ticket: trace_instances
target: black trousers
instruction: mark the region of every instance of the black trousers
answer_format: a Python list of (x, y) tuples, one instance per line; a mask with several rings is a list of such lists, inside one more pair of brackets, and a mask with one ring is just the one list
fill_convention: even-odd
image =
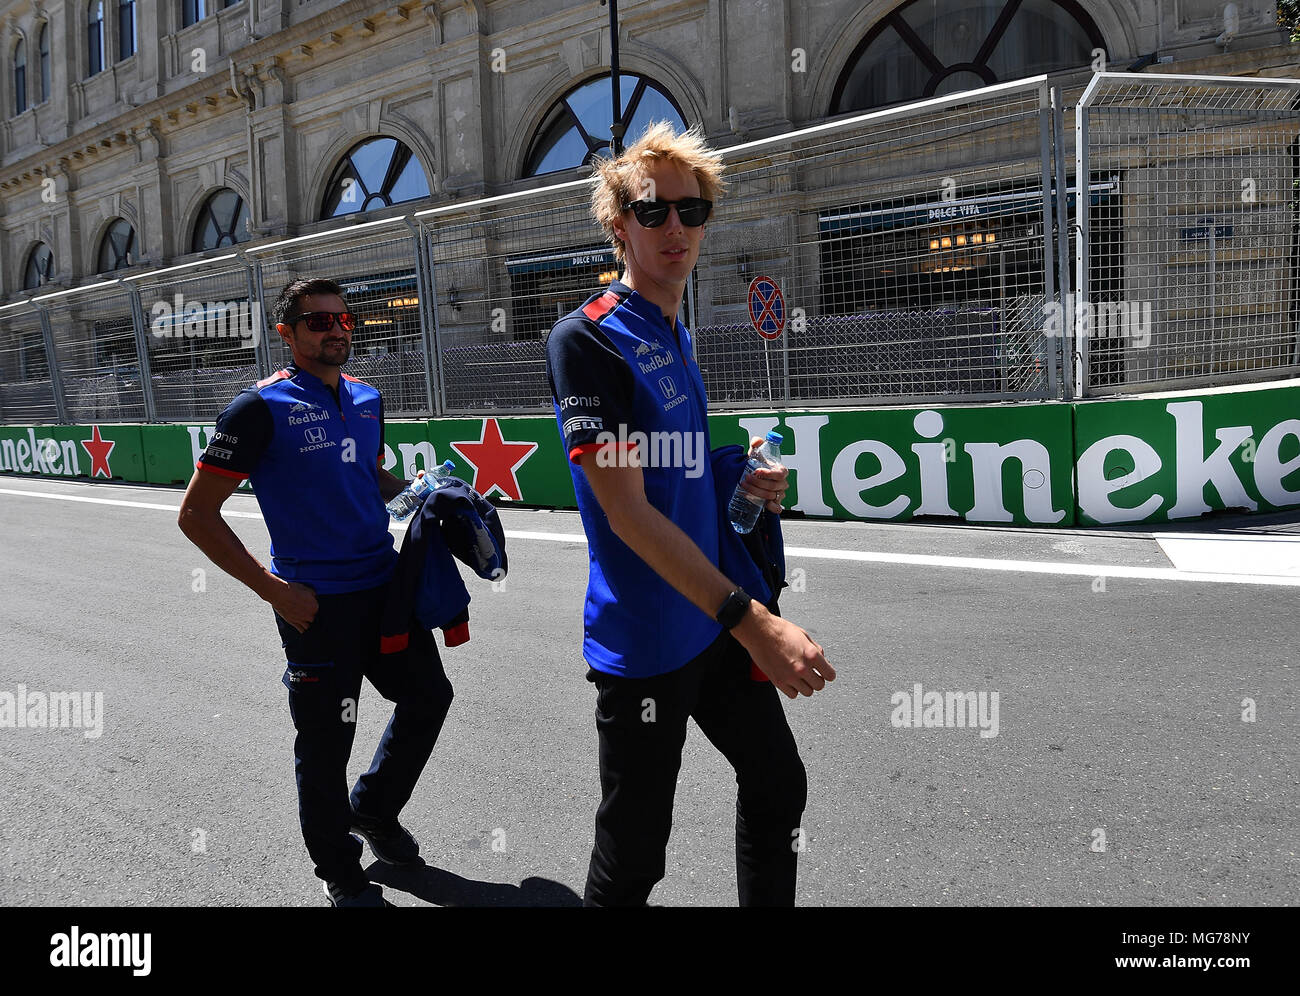
[(739, 901), (742, 906), (794, 904), (800, 822), (807, 795), (806, 773), (774, 685), (751, 679), (748, 654), (725, 632), (709, 648), (677, 671), (646, 679), (619, 678), (589, 669), (587, 677), (597, 685), (596, 715), (602, 795), (584, 899), (587, 906), (643, 905), (665, 871), (665, 853), (671, 830), (673, 801), (688, 717), (693, 717), (701, 730), (735, 768), (738, 788), (736, 811), (736, 855)]
[[(368, 884), (360, 863), (362, 844), (349, 833), (352, 810), (370, 819), (395, 819), (410, 797), (433, 748), (454, 697), (430, 632), (413, 627), (408, 648), (395, 654), (380, 654), (380, 624), (385, 587), (350, 593), (318, 596), (318, 614), (304, 634), (275, 615), (288, 663), (283, 681), (289, 691), (289, 706), (297, 734), (294, 749), (300, 825), (317, 876), (352, 892)], [(363, 674), (395, 708), (369, 768), (349, 794), (346, 770), (353, 742)]]

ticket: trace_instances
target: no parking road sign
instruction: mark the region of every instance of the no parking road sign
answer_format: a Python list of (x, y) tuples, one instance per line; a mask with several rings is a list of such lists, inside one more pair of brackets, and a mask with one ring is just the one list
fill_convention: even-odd
[(758, 334), (766, 339), (773, 340), (780, 336), (785, 326), (786, 317), (784, 297), (778, 285), (772, 278), (765, 276), (758, 276), (751, 281), (748, 290), (748, 305), (751, 321)]

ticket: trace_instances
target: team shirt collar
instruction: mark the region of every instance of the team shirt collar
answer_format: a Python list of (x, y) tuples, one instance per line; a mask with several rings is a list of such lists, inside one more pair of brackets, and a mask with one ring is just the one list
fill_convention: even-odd
[(676, 326), (680, 324), (680, 319), (676, 318), (671, 324), (664, 319), (663, 313), (659, 307), (616, 278), (608, 286), (608, 290), (621, 298), (624, 306), (629, 308), (641, 317), (647, 320), (664, 324), (675, 330)]

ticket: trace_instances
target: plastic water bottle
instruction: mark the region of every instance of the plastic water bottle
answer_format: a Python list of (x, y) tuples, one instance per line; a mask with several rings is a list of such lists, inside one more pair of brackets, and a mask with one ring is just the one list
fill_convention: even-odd
[(732, 495), (729, 506), (729, 519), (735, 531), (741, 534), (747, 534), (752, 531), (757, 522), (765, 503), (762, 499), (750, 495), (743, 487), (744, 481), (751, 471), (756, 470), (761, 466), (771, 469), (781, 469), (780, 444), (783, 438), (778, 432), (767, 432), (763, 445), (750, 452), (746, 470)]
[(454, 465), (452, 461), (447, 460), (440, 466), (435, 468), (427, 474), (423, 471), (419, 472), (414, 480), (386, 505), (391, 517), (397, 521), (404, 521), (422, 505), (428, 492), (435, 490), (440, 482), (450, 478)]

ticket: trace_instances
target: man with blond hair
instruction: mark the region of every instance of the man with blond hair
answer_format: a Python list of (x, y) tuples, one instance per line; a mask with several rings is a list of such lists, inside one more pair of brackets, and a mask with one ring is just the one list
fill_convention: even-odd
[[(720, 156), (705, 145), (696, 129), (680, 135), (658, 122), (616, 159), (600, 161), (591, 207), (624, 267), (621, 279), (556, 324), (547, 342), (547, 375), (591, 554), (582, 651), (597, 691), (596, 710), (602, 795), (585, 892), (587, 906), (642, 905), (664, 873), (675, 788), (689, 716), (735, 768), (737, 780), (736, 855), (741, 905), (793, 905), (800, 821), (808, 792), (805, 771), (777, 694), (810, 696), (836, 676), (820, 648), (803, 630), (751, 598), (719, 569), (722, 528), (718, 495), (729, 494), (737, 480), (715, 480), (710, 463), (646, 457), (692, 453), (691, 439), (708, 448), (707, 401), (689, 330), (676, 318), (714, 200), (722, 188)], [(746, 488), (776, 513), (787, 487), (787, 471), (763, 469), (747, 477)], [(635, 440), (674, 440), (650, 455), (636, 450)], [(751, 677), (751, 659), (767, 680)]]

